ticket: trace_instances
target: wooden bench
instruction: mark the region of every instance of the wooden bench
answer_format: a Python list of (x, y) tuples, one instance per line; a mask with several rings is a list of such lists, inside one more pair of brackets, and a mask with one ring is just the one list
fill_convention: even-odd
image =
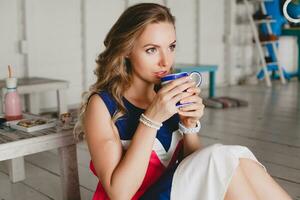
[(191, 64), (175, 64), (175, 66), (174, 68), (176, 72), (191, 72), (196, 71), (200, 73), (207, 72), (209, 73), (209, 96), (210, 98), (215, 96), (215, 88), (216, 84), (215, 81), (216, 76), (216, 72), (218, 68), (217, 65), (209, 65)]
[(51, 128), (38, 131), (30, 133), (31, 134), (25, 132), (11, 129), (4, 127), (0, 127), (0, 161), (11, 161), (18, 158), (22, 158), (23, 165), (20, 170), (20, 166), (12, 166), (10, 162), (6, 162), (9, 166), (9, 174), (11, 178), (13, 177), (12, 170), (19, 170), (23, 171), (24, 161), (22, 156), (30, 155), (36, 153), (50, 150), (54, 149), (58, 149), (60, 160), (60, 177), (62, 185), (63, 196), (62, 200), (80, 200), (80, 193), (78, 171), (77, 161), (76, 146), (76, 142), (72, 133), (72, 130), (60, 130), (56, 127)]
[[(67, 112), (67, 102), (66, 91), (69, 85), (68, 81), (36, 77), (30, 77), (28, 78), (22, 78), (18, 79), (18, 93), (21, 95), (25, 95), (26, 104), (29, 106), (28, 109), (29, 112), (35, 114), (39, 114), (40, 110), (39, 101), (39, 97), (40, 93), (51, 91), (56, 91), (58, 109), (58, 113), (63, 113)], [(11, 181), (14, 183), (25, 179), (24, 158), (21, 156), (6, 161), (9, 167), (10, 177)], [(3, 104), (6, 90), (5, 80), (0, 80), (0, 115), (3, 109), (1, 105)]]

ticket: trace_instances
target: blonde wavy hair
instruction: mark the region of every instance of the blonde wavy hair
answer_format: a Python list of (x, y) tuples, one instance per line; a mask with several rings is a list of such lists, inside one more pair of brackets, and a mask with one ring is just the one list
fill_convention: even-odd
[(85, 114), (88, 102), (91, 96), (102, 91), (106, 91), (110, 93), (116, 102), (117, 106), (117, 110), (112, 117), (113, 122), (126, 113), (126, 109), (123, 103), (122, 98), (125, 90), (129, 88), (132, 79), (132, 75), (130, 62), (125, 55), (129, 55), (135, 43), (135, 41), (143, 32), (147, 25), (154, 23), (165, 22), (172, 23), (175, 27), (175, 19), (170, 12), (169, 8), (155, 3), (140, 3), (142, 4), (137, 4), (126, 9), (109, 31), (104, 41), (105, 49), (96, 59), (97, 66), (94, 72), (97, 78), (96, 82), (90, 86), (89, 91), (83, 93), (82, 98), (83, 98), (79, 112), (79, 118), (74, 129), (74, 134), (77, 139), (84, 135), (84, 123)]

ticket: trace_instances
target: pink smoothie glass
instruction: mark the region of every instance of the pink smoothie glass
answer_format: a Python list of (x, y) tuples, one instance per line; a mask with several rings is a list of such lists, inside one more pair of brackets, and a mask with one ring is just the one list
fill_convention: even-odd
[(6, 79), (6, 85), (7, 91), (5, 97), (5, 117), (7, 121), (22, 119), (22, 113), (21, 102), (19, 94), (17, 92), (17, 78), (13, 77)]

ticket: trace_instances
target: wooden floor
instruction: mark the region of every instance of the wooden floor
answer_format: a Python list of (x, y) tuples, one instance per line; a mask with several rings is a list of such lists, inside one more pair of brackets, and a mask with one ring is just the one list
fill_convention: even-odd
[[(244, 145), (250, 148), (261, 162), (265, 165), (268, 171), (291, 196), (295, 199), (300, 200), (300, 85), (296, 80), (285, 85), (275, 83), (271, 89), (263, 85), (255, 86), (237, 86), (217, 89), (217, 96), (223, 95), (240, 98), (248, 101), (250, 106), (243, 108), (235, 108), (220, 110), (206, 108), (202, 123), (203, 128), (201, 132), (203, 144), (208, 145), (215, 143), (234, 144)], [(30, 200), (61, 199), (61, 188), (59, 180), (59, 170), (57, 153), (53, 151), (36, 154), (26, 157), (26, 180), (15, 184), (10, 184), (4, 162), (0, 162), (0, 200)], [(90, 157), (86, 146), (83, 142), (78, 145), (78, 164), (82, 199), (87, 200), (91, 199), (97, 183), (97, 179), (92, 175), (88, 168)]]

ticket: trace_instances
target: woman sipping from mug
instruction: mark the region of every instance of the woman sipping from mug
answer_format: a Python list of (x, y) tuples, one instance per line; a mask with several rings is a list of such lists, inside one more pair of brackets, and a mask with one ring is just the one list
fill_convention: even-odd
[[(287, 194), (270, 176), (247, 147), (239, 146), (228, 146), (217, 144), (202, 149), (199, 136), (204, 106), (200, 97), (200, 90), (189, 77), (183, 77), (170, 82), (162, 87), (157, 93), (154, 89), (154, 85), (159, 84), (161, 78), (170, 73), (174, 62), (176, 46), (175, 20), (166, 6), (150, 3), (142, 3), (130, 7), (124, 11), (107, 35), (104, 42), (105, 50), (97, 57), (97, 67), (95, 71), (98, 80), (90, 87), (90, 91), (85, 94), (80, 113), (80, 119), (75, 130), (76, 134), (84, 133), (91, 156), (90, 167), (99, 180), (93, 199), (97, 200), (110, 199), (188, 199), (217, 200), (221, 199), (230, 200), (256, 200), (260, 199), (285, 200), (291, 199)], [(179, 108), (175, 105), (179, 102), (188, 104)]]

